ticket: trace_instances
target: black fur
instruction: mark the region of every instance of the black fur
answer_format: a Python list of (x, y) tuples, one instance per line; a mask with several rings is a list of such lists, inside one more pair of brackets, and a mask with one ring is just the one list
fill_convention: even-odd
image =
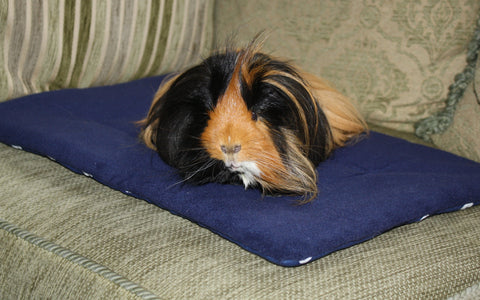
[[(152, 138), (159, 154), (165, 162), (178, 169), (182, 177), (188, 182), (201, 184), (209, 182), (230, 183), (242, 183), (238, 175), (228, 170), (222, 161), (211, 158), (209, 154), (202, 146), (200, 137), (209, 120), (208, 112), (214, 109), (217, 102), (228, 86), (236, 65), (242, 52), (233, 50), (209, 57), (200, 64), (185, 71), (175, 79), (166, 93), (151, 108), (145, 127), (155, 124)], [(283, 71), (303, 82), (296, 70), (286, 62), (273, 59), (268, 55), (257, 53), (247, 63), (247, 71), (257, 70), (249, 87), (243, 75), (241, 83), (241, 94), (248, 108), (252, 113), (252, 119), (264, 121), (269, 128), (271, 137), (286, 166), (288, 166), (288, 152), (282, 127), (294, 133), (303, 144), (310, 140), (310, 145), (302, 149), (315, 166), (328, 157), (327, 144), (331, 134), (326, 117), (320, 108), (315, 115), (314, 100), (306, 89), (299, 81), (280, 75)], [(304, 126), (293, 101), (280, 89), (265, 81), (272, 80), (284, 87), (295, 97), (306, 115), (308, 126), (308, 136), (305, 135)], [(278, 71), (275, 75), (267, 75), (271, 70)]]

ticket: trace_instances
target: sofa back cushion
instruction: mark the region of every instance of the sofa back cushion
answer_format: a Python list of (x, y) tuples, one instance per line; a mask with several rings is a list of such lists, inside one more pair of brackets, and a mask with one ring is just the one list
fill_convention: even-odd
[(358, 101), (360, 109), (370, 123), (397, 130), (413, 132), (415, 123), (436, 113), (444, 107), (448, 88), (457, 73), (462, 72), (466, 64), (467, 46), (474, 33), (480, 2), (476, 0), (397, 0), (393, 1), (351, 0), (339, 1), (333, 0), (319, 1), (315, 0), (295, 1), (245, 0), (241, 4), (231, 0), (216, 2), (215, 35), (219, 41), (236, 32), (238, 40), (247, 41), (258, 31), (266, 29), (270, 34), (265, 46), (265, 51), (294, 60), (302, 67), (331, 81), (342, 91)]
[(480, 72), (480, 58), (477, 62), (476, 75), (473, 80), (468, 86), (462, 99), (457, 105), (456, 111), (451, 126), (442, 134), (436, 134), (432, 135), (432, 140), (435, 145), (442, 149), (471, 159), (480, 162), (480, 100), (478, 94), (478, 90), (480, 86)]
[(5, 0), (0, 3), (0, 101), (6, 100), (33, 93), (62, 88), (95, 86), (118, 83), (179, 69), (200, 59), (211, 48), (213, 0), (189, 1), (160, 0), (144, 1), (115, 0), (95, 1), (73, 1), (61, 0), (25, 1)]

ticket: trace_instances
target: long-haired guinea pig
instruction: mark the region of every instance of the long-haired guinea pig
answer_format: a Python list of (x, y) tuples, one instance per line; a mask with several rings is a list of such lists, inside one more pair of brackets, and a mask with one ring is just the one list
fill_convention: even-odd
[(313, 75), (303, 72), (286, 62), (259, 52), (259, 43), (253, 42), (244, 49), (232, 49), (212, 55), (199, 64), (171, 78), (162, 84), (155, 96), (146, 118), (140, 122), (143, 126), (141, 138), (147, 146), (157, 151), (164, 161), (178, 170), (184, 181), (199, 184), (213, 182), (242, 184), (246, 187), (257, 187), (267, 194), (292, 194), (303, 195), (303, 203), (312, 200), (317, 194), (317, 183), (316, 166), (327, 158), (335, 148), (343, 146), (351, 138), (367, 130), (364, 121), (349, 99)]

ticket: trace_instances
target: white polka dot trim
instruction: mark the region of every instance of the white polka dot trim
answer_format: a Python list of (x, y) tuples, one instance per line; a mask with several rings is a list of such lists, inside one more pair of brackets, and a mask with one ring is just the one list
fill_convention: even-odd
[(11, 145), (12, 148), (19, 150), (23, 150), (23, 148), (21, 146), (17, 145)]
[(299, 261), (300, 264), (305, 264), (309, 262), (310, 260), (311, 262), (312, 257), (308, 257), (304, 259)]
[(429, 214), (428, 214), (424, 216), (418, 221), (423, 221), (424, 220), (430, 216)]
[(471, 207), (475, 204), (473, 203), (468, 203), (464, 205), (463, 205), (461, 209), (459, 210), (463, 210)]

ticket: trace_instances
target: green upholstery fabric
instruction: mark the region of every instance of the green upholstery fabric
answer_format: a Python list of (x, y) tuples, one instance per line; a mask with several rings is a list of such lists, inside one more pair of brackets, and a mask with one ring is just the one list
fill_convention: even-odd
[(235, 40), (248, 41), (257, 31), (266, 30), (270, 37), (264, 47), (270, 53), (293, 60), (304, 68), (329, 80), (347, 95), (358, 101), (359, 107), (369, 122), (384, 127), (412, 133), (417, 122), (436, 113), (444, 107), (449, 85), (454, 82), (455, 75), (463, 71), (466, 65), (467, 45), (473, 36), (480, 7), (480, 2), (475, 0), (399, 0), (393, 1), (349, 0), (343, 1), (329, 0), (325, 1), (309, 0), (300, 2), (289, 0), (272, 1), (266, 0), (250, 0), (242, 1), (227, 0), (216, 2), (215, 23), (215, 36), (218, 43), (235, 33)]
[(213, 0), (188, 1), (160, 0), (147, 1), (105, 0), (96, 2), (55, 0), (34, 1), (0, 0), (0, 101), (42, 91), (71, 87), (84, 87), (118, 83), (179, 69), (198, 60), (211, 49), (212, 27)]
[[(1, 187), (0, 219), (102, 266), (140, 287), (144, 295), (154, 294), (163, 299), (212, 298), (277, 299), (292, 298), (303, 299), (336, 298), (363, 299), (375, 296), (381, 299), (402, 298), (431, 298), (440, 299), (460, 293), (480, 281), (478, 250), (480, 246), (480, 208), (476, 207), (454, 213), (435, 216), (418, 223), (397, 228), (370, 241), (332, 254), (308, 265), (297, 268), (278, 267), (195, 225), (145, 202), (122, 194), (81, 175), (75, 174), (48, 159), (0, 145), (0, 182)], [(27, 298), (38, 296), (66, 299), (102, 298), (105, 294), (120, 299), (137, 299), (143, 297), (88, 268), (33, 244), (2, 228), (0, 232), (0, 257), (5, 258), (0, 265), (0, 298), (6, 299), (18, 297)]]
[[(193, 299), (233, 298), (242, 299), (354, 299), (377, 298), (480, 299), (480, 207), (431, 217), (421, 222), (394, 229), (367, 242), (334, 253), (300, 268), (282, 268), (265, 261), (205, 229), (138, 199), (124, 195), (41, 157), (0, 144), (0, 299)], [(480, 3), (474, 0), (342, 1), (292, 0), (202, 1), (153, 0), (149, 1), (107, 0), (94, 2), (57, 0), (33, 1), (0, 0), (0, 101), (35, 92), (61, 88), (109, 84), (177, 69), (190, 64), (209, 51), (213, 35), (217, 36), (217, 44), (222, 45), (226, 37), (236, 32), (236, 41), (247, 41), (257, 32), (265, 29), (271, 33), (265, 49), (279, 56), (291, 58), (310, 71), (328, 78), (349, 95), (358, 100), (362, 110), (375, 125), (405, 131), (399, 135), (406, 138), (418, 120), (431, 115), (443, 107), (448, 86), (465, 65), (466, 45), (471, 38)], [(471, 86), (460, 103), (451, 128), (441, 135), (433, 135), (434, 145), (470, 158), (478, 159), (478, 106)]]
[(434, 115), (420, 121), (415, 126), (415, 134), (423, 139), (430, 141), (432, 134), (442, 134), (450, 127), (453, 121), (457, 107), (459, 102), (464, 102), (463, 99), (468, 86), (474, 81), (478, 57), (480, 52), (480, 16), (476, 23), (474, 34), (472, 39), (467, 46), (466, 65), (463, 71), (455, 76), (454, 82), (449, 86), (449, 90), (445, 102), (445, 107)]
[[(476, 76), (472, 82), (467, 87), (464, 96), (461, 101), (457, 104), (457, 108), (451, 125), (443, 134), (436, 134), (432, 136), (433, 143), (438, 147), (445, 150), (471, 159), (480, 162), (480, 99), (477, 98), (479, 93), (480, 83), (480, 66), (477, 60)], [(477, 95), (474, 93), (476, 89)]]

